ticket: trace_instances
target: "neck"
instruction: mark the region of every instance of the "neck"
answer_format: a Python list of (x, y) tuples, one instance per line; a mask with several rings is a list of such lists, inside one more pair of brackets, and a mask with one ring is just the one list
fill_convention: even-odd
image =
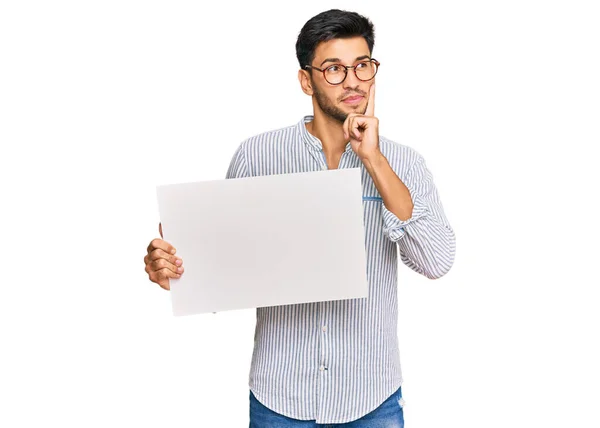
[(314, 120), (306, 124), (307, 131), (320, 140), (323, 146), (323, 150), (326, 156), (334, 155), (343, 153), (348, 142), (344, 139), (342, 123), (326, 115), (321, 111), (315, 109), (314, 116)]

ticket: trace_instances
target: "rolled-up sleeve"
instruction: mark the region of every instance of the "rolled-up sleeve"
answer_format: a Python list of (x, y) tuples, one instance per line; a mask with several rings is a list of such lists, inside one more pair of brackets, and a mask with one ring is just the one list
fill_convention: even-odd
[(447, 273), (453, 264), (455, 253), (455, 235), (445, 215), (431, 172), (427, 169), (424, 158), (419, 155), (407, 174), (404, 183), (409, 190), (413, 203), (413, 209), (412, 216), (406, 220), (401, 220), (382, 204), (382, 211), (384, 226), (384, 235), (393, 242), (397, 242), (402, 262), (413, 270), (431, 279), (439, 278)]

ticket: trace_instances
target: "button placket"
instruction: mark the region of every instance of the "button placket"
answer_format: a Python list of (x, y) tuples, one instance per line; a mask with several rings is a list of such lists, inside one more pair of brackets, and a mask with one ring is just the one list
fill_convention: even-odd
[(327, 170), (329, 169), (327, 163), (326, 156), (325, 158), (324, 152), (322, 149), (320, 152), (322, 156), (324, 164), (323, 164), (322, 168), (323, 170)]
[[(324, 358), (325, 360), (325, 350), (326, 346), (325, 339), (321, 334), (319, 338), (320, 346), (320, 362), (319, 360), (320, 365), (319, 369), (323, 374), (324, 370), (325, 364)], [(319, 320), (321, 325), (324, 325), (325, 313), (325, 302), (320, 302), (321, 307), (320, 316), (320, 320)]]
[[(325, 383), (326, 379), (324, 375), (326, 373), (325, 358), (326, 353), (325, 348), (326, 344), (324, 339), (323, 334), (318, 334), (318, 345), (319, 349), (318, 360), (318, 367), (320, 375), (318, 377), (318, 389), (319, 393), (317, 399), (317, 414), (321, 417), (327, 404), (324, 400), (326, 387)], [(319, 313), (317, 321), (319, 323), (316, 327), (324, 325), (325, 315), (325, 302), (319, 302), (318, 307)]]
[(320, 365), (319, 369), (322, 374), (326, 373), (328, 369), (328, 351), (329, 353), (328, 335), (326, 334), (327, 328), (329, 309), (329, 302), (321, 302), (320, 320), (321, 326), (320, 342), (321, 346)]

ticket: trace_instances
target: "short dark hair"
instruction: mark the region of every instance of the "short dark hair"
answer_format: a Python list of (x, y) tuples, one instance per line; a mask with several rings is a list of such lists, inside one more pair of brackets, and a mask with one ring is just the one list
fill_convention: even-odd
[(369, 19), (355, 12), (344, 11), (337, 9), (331, 9), (315, 16), (305, 23), (299, 34), (296, 44), (296, 53), (300, 68), (304, 69), (305, 65), (311, 64), (314, 59), (316, 47), (319, 43), (339, 38), (363, 37), (366, 41), (368, 45), (370, 53), (372, 53), (374, 44), (374, 25)]

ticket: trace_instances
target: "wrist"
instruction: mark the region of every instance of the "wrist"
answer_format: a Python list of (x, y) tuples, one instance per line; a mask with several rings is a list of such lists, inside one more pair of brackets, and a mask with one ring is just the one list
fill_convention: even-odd
[(374, 170), (379, 168), (387, 163), (387, 160), (383, 154), (379, 151), (369, 155), (362, 159), (362, 161), (368, 170)]

